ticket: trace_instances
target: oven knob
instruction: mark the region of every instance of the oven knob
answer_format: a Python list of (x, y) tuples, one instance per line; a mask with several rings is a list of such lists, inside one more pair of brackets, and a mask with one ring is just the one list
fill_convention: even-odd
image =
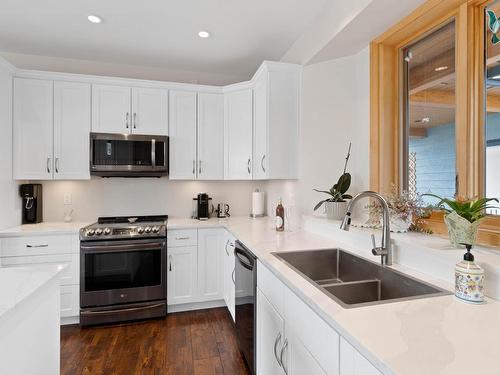
[(86, 231), (86, 235), (89, 236), (93, 236), (95, 233), (94, 229), (90, 229)]
[(141, 234), (144, 232), (144, 228), (143, 227), (139, 227), (137, 230), (138, 233)]
[(154, 233), (158, 233), (160, 228), (156, 226), (154, 226), (153, 228), (152, 226), (152, 230)]
[(104, 230), (104, 234), (107, 235), (111, 234), (111, 229), (109, 228), (105, 228)]
[(144, 229), (145, 233), (150, 233), (151, 231), (151, 227), (148, 226)]
[(100, 228), (98, 228), (95, 230), (95, 234), (97, 235), (101, 235), (103, 232), (104, 231)]

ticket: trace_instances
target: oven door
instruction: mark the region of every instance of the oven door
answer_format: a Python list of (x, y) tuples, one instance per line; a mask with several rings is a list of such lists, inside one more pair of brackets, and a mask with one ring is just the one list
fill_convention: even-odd
[(146, 240), (106, 241), (82, 242), (80, 256), (80, 304), (82, 308), (89, 307), (105, 306), (135, 302), (159, 300), (166, 300), (166, 240)]
[(162, 136), (123, 134), (91, 133), (90, 138), (90, 172), (92, 175), (105, 176), (161, 176), (168, 174), (168, 136)]

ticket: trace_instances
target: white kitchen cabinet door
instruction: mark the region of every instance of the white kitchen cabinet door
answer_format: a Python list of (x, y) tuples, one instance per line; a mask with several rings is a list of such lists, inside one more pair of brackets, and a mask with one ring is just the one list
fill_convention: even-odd
[(167, 279), (167, 301), (169, 305), (171, 305), (194, 302), (196, 300), (197, 272), (197, 246), (189, 246), (187, 247), (180, 247), (168, 248)]
[(132, 133), (138, 134), (155, 135), (168, 135), (168, 90), (151, 88), (132, 88), (132, 116), (131, 123)]
[(287, 330), (284, 346), (282, 360), (283, 358), (283, 364), (286, 374), (291, 375), (331, 375), (324, 371), (316, 360), (303, 344), (298, 337), (293, 334), (289, 334)]
[(257, 291), (257, 348), (257, 375), (285, 375), (279, 363), (280, 353), (285, 340), (284, 333), (284, 320), (278, 313), (258, 288)]
[[(268, 126), (268, 116), (267, 105), (268, 101), (267, 96), (267, 79), (268, 75), (265, 71), (257, 81), (254, 87), (254, 117), (253, 140), (253, 179), (267, 179), (269, 169), (267, 166), (268, 160), (265, 159), (268, 158), (268, 138), (267, 134)], [(286, 157), (286, 155), (281, 155), (282, 157)]]
[(123, 86), (101, 85), (92, 85), (92, 131), (102, 133), (130, 133), (132, 120), (131, 107), (131, 88)]
[(197, 178), (203, 180), (224, 180), (224, 98), (222, 94), (212, 93), (198, 93), (198, 165)]
[(374, 366), (343, 338), (341, 336), (340, 341), (340, 375), (382, 375)]
[(54, 179), (90, 179), (89, 164), (89, 136), (91, 125), (91, 84), (56, 81), (54, 87)]
[(53, 81), (21, 78), (14, 78), (13, 89), (13, 157), (14, 179), (43, 180), (52, 179), (54, 162), (53, 153)]
[(225, 116), (224, 139), (224, 148), (225, 152), (224, 161), (224, 178), (230, 180), (247, 180), (252, 179), (252, 154), (253, 120), (253, 93), (252, 89), (245, 89), (225, 94)]
[(197, 163), (196, 150), (197, 96), (196, 92), (171, 90), (169, 93), (169, 130), (169, 179), (192, 180), (196, 178)]
[(224, 259), (224, 298), (227, 307), (234, 322), (235, 320), (235, 276), (234, 274), (235, 268), (234, 245), (235, 239), (232, 235), (225, 231), (224, 251), (223, 255)]
[(223, 229), (219, 228), (198, 228), (198, 295), (200, 301), (205, 301), (218, 300), (223, 298), (223, 246)]

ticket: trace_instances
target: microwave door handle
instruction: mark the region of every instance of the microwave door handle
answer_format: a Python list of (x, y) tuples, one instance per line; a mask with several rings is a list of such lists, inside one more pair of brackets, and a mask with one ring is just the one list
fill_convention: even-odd
[(151, 141), (151, 159), (152, 167), (155, 168), (156, 166), (156, 154), (155, 152), (156, 146), (155, 147), (156, 141), (157, 140), (153, 139)]

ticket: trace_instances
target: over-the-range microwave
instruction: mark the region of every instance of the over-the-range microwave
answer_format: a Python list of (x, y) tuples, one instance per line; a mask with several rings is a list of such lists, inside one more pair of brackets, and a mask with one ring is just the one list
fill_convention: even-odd
[(168, 170), (169, 140), (168, 136), (125, 134), (90, 133), (90, 174), (105, 177), (159, 177), (168, 175)]

